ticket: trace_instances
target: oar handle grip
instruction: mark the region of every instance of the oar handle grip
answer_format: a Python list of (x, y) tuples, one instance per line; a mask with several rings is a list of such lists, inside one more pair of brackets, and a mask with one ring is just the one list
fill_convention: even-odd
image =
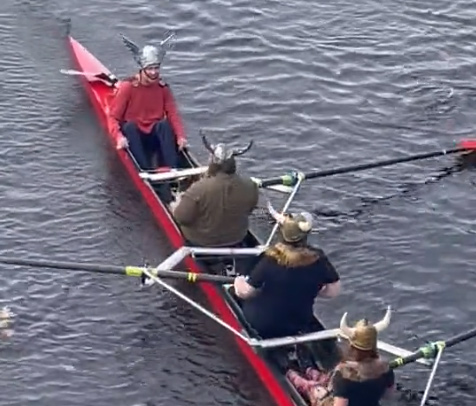
[(410, 363), (414, 362), (419, 359), (424, 358), (429, 359), (433, 359), (438, 352), (439, 349), (444, 348), (448, 348), (472, 338), (476, 337), (476, 328), (471, 329), (471, 330), (461, 333), (450, 338), (445, 341), (438, 341), (429, 343), (422, 347), (418, 350), (411, 354), (405, 357), (400, 357), (395, 359), (390, 362), (390, 368), (397, 368)]

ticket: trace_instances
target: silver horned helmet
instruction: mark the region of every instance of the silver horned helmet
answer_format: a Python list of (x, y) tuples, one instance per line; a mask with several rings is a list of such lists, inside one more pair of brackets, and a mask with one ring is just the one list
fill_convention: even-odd
[(249, 150), (250, 150), (253, 144), (253, 141), (250, 141), (246, 147), (240, 148), (232, 148), (223, 143), (214, 144), (210, 144), (206, 136), (202, 133), (201, 135), (203, 143), (206, 149), (210, 152), (211, 156), (211, 160), (213, 163), (220, 164), (232, 158), (245, 154)]
[(158, 45), (158, 47), (151, 45), (146, 45), (142, 48), (122, 34), (121, 35), (123, 41), (125, 45), (130, 51), (133, 55), (134, 59), (141, 69), (151, 66), (160, 66), (162, 63), (168, 50), (172, 47), (173, 42), (171, 41), (175, 36), (175, 32), (168, 32), (165, 37)]

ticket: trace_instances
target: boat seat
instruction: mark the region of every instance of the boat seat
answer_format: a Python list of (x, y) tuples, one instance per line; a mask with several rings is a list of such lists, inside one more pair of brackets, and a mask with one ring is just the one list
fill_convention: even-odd
[(235, 262), (233, 258), (219, 258), (219, 259), (211, 257), (204, 258), (200, 258), (200, 256), (196, 256), (195, 260), (200, 264), (210, 273), (218, 275), (227, 276), (236, 276), (235, 267)]

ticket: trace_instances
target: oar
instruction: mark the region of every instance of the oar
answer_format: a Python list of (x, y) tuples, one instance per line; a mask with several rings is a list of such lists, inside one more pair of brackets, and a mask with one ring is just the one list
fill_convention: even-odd
[(457, 344), (476, 337), (476, 327), (466, 332), (461, 333), (448, 339), (445, 341), (439, 341), (427, 344), (408, 356), (397, 358), (390, 362), (390, 367), (394, 369), (416, 361), (422, 358), (431, 359), (435, 359), (435, 361), (424, 391), (420, 406), (424, 406), (429, 396), (430, 390), (444, 349), (449, 348)]
[(439, 341), (427, 344), (408, 356), (404, 357), (397, 358), (390, 362), (390, 368), (397, 368), (410, 363), (414, 362), (419, 359), (424, 358), (429, 359), (433, 359), (438, 352), (440, 348), (449, 348), (455, 345), (470, 339), (476, 337), (476, 327), (466, 332), (461, 333), (450, 338), (445, 341)]
[(75, 76), (75, 75), (79, 76), (92, 77), (105, 81), (113, 85), (118, 82), (118, 79), (113, 75), (109, 75), (103, 72), (87, 72), (70, 69), (60, 69), (60, 73), (67, 75)]
[[(305, 179), (313, 179), (354, 172), (376, 168), (390, 166), (401, 163), (427, 159), (442, 156), (471, 151), (476, 151), (476, 140), (470, 140), (461, 141), (458, 147), (451, 149), (411, 155), (400, 158), (395, 158), (360, 164), (325, 170), (316, 171), (312, 171), (304, 174)], [(293, 186), (298, 180), (298, 176), (294, 174), (264, 179), (259, 183), (260, 187), (267, 187), (280, 184), (287, 186)]]
[[(146, 276), (143, 267), (129, 266), (121, 267), (123, 266), (103, 265), (99, 264), (66, 262), (60, 262), (45, 260), (20, 259), (18, 258), (0, 257), (0, 263), (23, 266), (81, 271), (97, 273), (116, 274), (137, 277), (141, 277)], [(230, 283), (234, 283), (234, 278), (226, 276), (199, 273), (165, 270), (157, 270), (153, 268), (148, 268), (148, 272), (158, 277), (178, 279), (184, 279), (190, 282), (207, 282)]]

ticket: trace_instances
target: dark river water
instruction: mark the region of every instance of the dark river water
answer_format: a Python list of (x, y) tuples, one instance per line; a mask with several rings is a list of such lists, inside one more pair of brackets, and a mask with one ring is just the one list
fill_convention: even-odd
[[(169, 53), (162, 73), (172, 87), (182, 111), (192, 149), (199, 157), (206, 157), (198, 137), (198, 129), (207, 128), (213, 140), (255, 142), (255, 147), (240, 162), (249, 174), (264, 177), (295, 169), (324, 168), (452, 147), (461, 139), (475, 134), (476, 2), (464, 0), (259, 1), (114, 1), (4, 0), (0, 6), (0, 155), (2, 166), (0, 177), (0, 254), (31, 258), (141, 265), (145, 259), (154, 265), (171, 252), (167, 242), (109, 146), (77, 79), (59, 74), (59, 69), (72, 67), (64, 36), (64, 18), (73, 17), (73, 34), (119, 76), (129, 75), (136, 66), (119, 38), (121, 32), (140, 43), (159, 40), (168, 28), (179, 33), (173, 51)], [(13, 338), (0, 342), (0, 405), (119, 405), (273, 405), (273, 403), (225, 331), (162, 289), (141, 289), (137, 281), (126, 278), (5, 266), (0, 266), (0, 305), (8, 305), (16, 315)], [(476, 171), (455, 169), (455, 158), (443, 158), (305, 182), (293, 207), (315, 211), (317, 224), (313, 242), (325, 249), (342, 275), (345, 290), (337, 300), (319, 302), (317, 311), (330, 327), (336, 327), (343, 311), (350, 311), (350, 319), (380, 317), (388, 303), (395, 309), (393, 320), (382, 339), (412, 349), (429, 340), (443, 338), (472, 327), (476, 318), (476, 220)], [(476, 378), (474, 341), (446, 351), (431, 390), (440, 405), (474, 405)], [(396, 376), (406, 387), (423, 391), (429, 371), (414, 365), (401, 369)], [(258, 233), (264, 237), (272, 228), (265, 220), (253, 219)], [(187, 292), (202, 302), (204, 298), (190, 287)], [(284, 198), (273, 198), (278, 208)]]

